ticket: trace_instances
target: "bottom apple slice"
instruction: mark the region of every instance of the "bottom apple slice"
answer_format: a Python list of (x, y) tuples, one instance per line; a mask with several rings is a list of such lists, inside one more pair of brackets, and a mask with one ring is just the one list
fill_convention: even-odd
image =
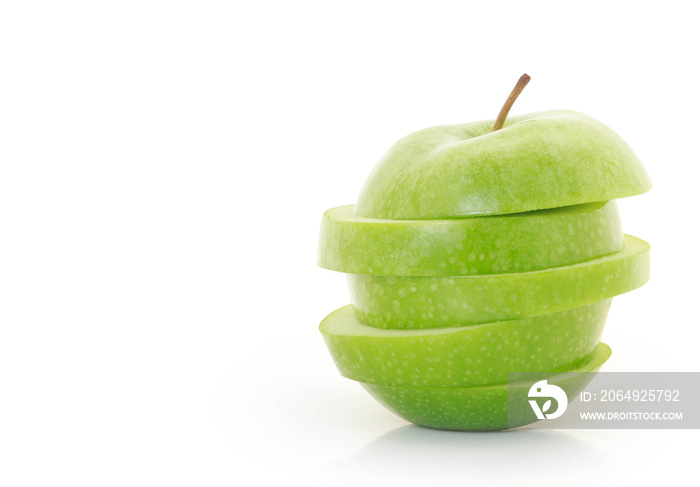
[(504, 384), (494, 386), (463, 388), (419, 388), (390, 386), (362, 383), (363, 387), (384, 406), (407, 421), (426, 427), (449, 430), (499, 430), (513, 428), (535, 422), (537, 419), (528, 401), (528, 393), (532, 385), (538, 380), (547, 379), (548, 383), (556, 385), (565, 391), (569, 400), (573, 400), (593, 378), (595, 374), (611, 355), (611, 348), (601, 341), (585, 364), (563, 373), (542, 374), (539, 378), (510, 385)]
[(327, 316), (318, 327), (342, 376), (362, 382), (395, 386), (426, 387), (469, 387), (507, 383), (509, 372), (526, 371), (533, 372), (566, 370), (581, 364), (589, 357), (600, 340), (611, 301), (607, 299), (594, 303), (558, 312), (523, 319), (476, 325), (426, 330), (385, 330), (364, 325), (357, 320), (351, 306), (343, 307)]

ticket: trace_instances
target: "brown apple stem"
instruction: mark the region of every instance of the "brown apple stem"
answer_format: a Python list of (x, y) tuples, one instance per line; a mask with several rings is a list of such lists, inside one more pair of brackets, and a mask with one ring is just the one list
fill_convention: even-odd
[(531, 79), (528, 74), (523, 74), (519, 79), (506, 101), (500, 111), (493, 127), (494, 132), (502, 128), (504, 124), (509, 112), (515, 101)]

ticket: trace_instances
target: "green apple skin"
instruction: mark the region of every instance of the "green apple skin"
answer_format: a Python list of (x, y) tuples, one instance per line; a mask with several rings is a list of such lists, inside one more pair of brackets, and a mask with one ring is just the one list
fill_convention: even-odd
[(624, 248), (619, 252), (573, 265), (522, 273), (444, 277), (412, 277), (347, 275), (352, 303), (359, 321), (372, 327), (394, 329), (418, 329), (460, 326), (523, 318), (567, 309), (614, 297), (642, 286), (649, 279), (650, 253), (649, 245), (640, 239), (625, 234)]
[(506, 383), (509, 379), (509, 373), (562, 371), (574, 368), (587, 360), (600, 340), (611, 301), (608, 299), (569, 310), (522, 319), (472, 326), (424, 330), (383, 330), (358, 323), (351, 306), (340, 308), (324, 319), (319, 327), (328, 348), (342, 376), (359, 382), (395, 386), (418, 387), (472, 387)]
[[(509, 385), (522, 397), (509, 416), (507, 373), (536, 371), (574, 397), (610, 356), (610, 348), (599, 341), (611, 298), (645, 284), (649, 275), (649, 247), (645, 241), (622, 235), (616, 209), (605, 216), (617, 199), (644, 193), (652, 187), (649, 177), (630, 147), (608, 127), (587, 115), (563, 109), (508, 118), (503, 129), (492, 132), (493, 121), (435, 127), (415, 132), (397, 142), (378, 162), (364, 185), (355, 206), (332, 210), (324, 218), (319, 257), (321, 266), (347, 273), (353, 305), (330, 314), (321, 325), (321, 331), (341, 374), (359, 381), (377, 400), (408, 421), (433, 428), (457, 430), (492, 430), (516, 427), (536, 420), (525, 397), (532, 382)], [(585, 218), (581, 209), (597, 205)]]
[[(527, 400), (529, 389), (537, 379), (517, 384), (505, 384), (483, 387), (461, 388), (424, 388), (396, 387), (362, 383), (363, 387), (376, 399), (387, 408), (404, 419), (416, 424), (432, 428), (450, 430), (492, 431), (514, 428), (538, 421)], [(598, 371), (611, 355), (610, 347), (601, 342), (586, 363), (565, 373), (544, 374), (541, 378), (562, 388), (571, 402), (588, 385)]]
[(401, 139), (381, 158), (364, 184), (355, 206), (355, 213), (366, 218), (413, 220), (450, 218), (474, 215), (491, 215), (506, 214), (611, 200), (643, 193), (651, 189), (651, 181), (634, 152), (615, 132), (590, 116), (567, 110), (553, 110), (508, 118), (503, 129), (493, 132), (493, 121), (441, 126), (420, 130)]
[(623, 235), (616, 201), (604, 203), (592, 203), (560, 208), (500, 216), (464, 218), (444, 220), (383, 220), (360, 217), (354, 214), (352, 205), (332, 209), (325, 212), (320, 231), (318, 262), (324, 268), (351, 274), (394, 276), (448, 276), (524, 272), (572, 264), (592, 259), (621, 250), (623, 245)]

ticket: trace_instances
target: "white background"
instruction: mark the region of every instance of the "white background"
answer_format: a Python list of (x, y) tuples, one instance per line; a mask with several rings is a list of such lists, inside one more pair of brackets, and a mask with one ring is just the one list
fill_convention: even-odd
[(607, 123), (633, 145), (656, 184), (650, 193), (620, 202), (625, 231), (652, 243), (652, 279), (645, 288), (615, 299), (604, 337), (614, 351), (605, 371), (699, 371), (698, 260), (698, 33), (694, 2), (224, 2), (220, 1), (1, 2), (0, 17), (0, 482), (3, 486), (218, 485), (302, 482), (306, 485), (383, 485), (501, 483), (568, 485), (595, 482), (668, 483), (696, 473), (697, 431), (542, 431), (481, 434), (439, 432), (407, 425), (337, 373), (316, 327), (325, 314), (349, 302), (343, 275), (315, 268), (318, 227), (324, 209), (353, 202), (373, 164), (396, 139), (421, 127), (493, 118), (518, 77), (526, 71), (533, 79), (513, 109), (514, 114), (556, 108), (581, 110)]

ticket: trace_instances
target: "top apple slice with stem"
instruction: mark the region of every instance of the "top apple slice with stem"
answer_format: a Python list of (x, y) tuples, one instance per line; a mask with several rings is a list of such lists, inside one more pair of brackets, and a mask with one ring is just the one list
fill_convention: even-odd
[(395, 219), (435, 219), (482, 215), (510, 214), (594, 202), (600, 202), (644, 193), (652, 187), (649, 177), (633, 150), (614, 131), (592, 117), (571, 110), (553, 110), (506, 118), (512, 104), (528, 80), (522, 77), (495, 121), (481, 121), (464, 124), (439, 126), (418, 131), (399, 140), (379, 161), (364, 184), (355, 207), (355, 214), (368, 218)]

